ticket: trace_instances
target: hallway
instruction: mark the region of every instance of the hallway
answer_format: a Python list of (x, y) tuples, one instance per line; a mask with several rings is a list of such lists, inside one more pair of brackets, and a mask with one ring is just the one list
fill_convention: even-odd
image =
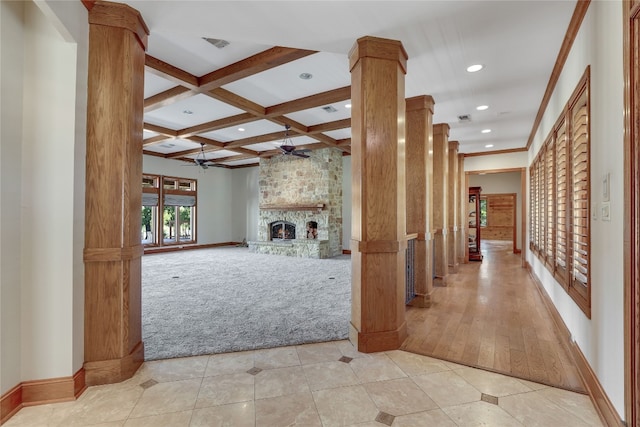
[(572, 358), (567, 349), (560, 339), (554, 323), (535, 284), (525, 269), (521, 267), (521, 256), (512, 253), (512, 242), (484, 241), (482, 247), (484, 258), (483, 263), (475, 262), (461, 264), (458, 273), (449, 275), (448, 287), (434, 287), (432, 308), (426, 309), (407, 307), (407, 324), (409, 336), (402, 346), (404, 350), (574, 391), (586, 392)]

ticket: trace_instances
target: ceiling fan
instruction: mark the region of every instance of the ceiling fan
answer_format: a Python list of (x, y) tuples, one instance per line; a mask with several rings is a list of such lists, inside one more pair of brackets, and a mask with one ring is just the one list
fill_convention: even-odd
[(197, 156), (193, 159), (194, 163), (186, 166), (196, 166), (200, 167), (205, 170), (211, 167), (225, 167), (224, 165), (215, 163), (207, 159), (206, 160), (204, 149), (204, 143), (201, 143), (201, 147), (200, 151)]
[(306, 153), (312, 150), (304, 149), (300, 150), (296, 150), (290, 137), (289, 136), (290, 125), (286, 124), (285, 127), (285, 134), (282, 143), (279, 147), (283, 155), (290, 155), (299, 157), (303, 158), (307, 158), (310, 156), (304, 153)]

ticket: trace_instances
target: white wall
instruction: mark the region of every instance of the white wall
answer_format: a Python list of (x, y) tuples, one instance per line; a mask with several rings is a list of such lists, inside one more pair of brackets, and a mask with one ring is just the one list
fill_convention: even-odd
[(521, 172), (505, 172), (503, 173), (492, 173), (483, 175), (475, 174), (469, 174), (469, 187), (480, 186), (482, 189), (482, 194), (493, 194), (516, 193), (516, 220), (517, 241), (516, 247), (522, 250), (522, 228), (521, 224), (522, 212)]
[(196, 179), (198, 192), (197, 227), (197, 244), (221, 243), (234, 241), (234, 227), (229, 224), (234, 224), (235, 213), (232, 208), (232, 198), (233, 188), (231, 171), (223, 168), (211, 168), (204, 170), (189, 163), (166, 159), (153, 156), (143, 155), (143, 173), (158, 174), (169, 176)]
[(491, 171), (516, 168), (525, 168), (529, 166), (528, 153), (525, 151), (519, 152), (507, 153), (491, 155), (465, 157), (464, 162), (464, 168), (465, 172), (474, 171)]
[(534, 255), (528, 254), (528, 260), (536, 275), (540, 278), (576, 342), (586, 357), (620, 416), (624, 418), (624, 399), (623, 246), (624, 179), (623, 174), (623, 77), (622, 7), (619, 2), (592, 2), (561, 75), (529, 154), (529, 163), (533, 160), (587, 67), (591, 64), (591, 187), (592, 207), (600, 208), (602, 201), (602, 175), (610, 173), (611, 221), (607, 222), (602, 221), (598, 210), (598, 219), (591, 219), (591, 306), (592, 318), (588, 319)]
[(248, 241), (258, 241), (259, 199), (259, 167), (255, 167), (236, 169), (232, 170), (232, 183), (233, 187), (232, 196), (232, 210), (234, 214), (233, 221), (233, 233), (234, 241), (242, 241), (243, 237)]
[[(2, 110), (1, 167), (0, 184), (1, 188), (0, 229), (2, 245), (0, 255), (1, 340), (0, 385), (2, 394), (22, 381), (71, 376), (83, 365), (83, 326), (84, 286), (82, 258), (84, 221), (84, 152), (86, 128), (86, 90), (88, 27), (86, 10), (80, 2), (60, 2), (51, 8), (44, 2), (0, 2), (1, 52)], [(73, 25), (65, 27), (65, 20)]]
[(23, 104), (22, 84), (15, 84), (21, 81), (23, 70), (23, 4), (19, 2), (2, 2), (0, 4), (0, 92), (0, 171), (0, 394), (4, 394), (21, 381), (21, 353), (21, 327), (20, 310), (21, 304), (20, 255), (21, 249), (20, 226), (21, 220), (20, 212), (22, 183), (20, 179), (21, 146), (18, 142), (22, 140), (22, 112)]

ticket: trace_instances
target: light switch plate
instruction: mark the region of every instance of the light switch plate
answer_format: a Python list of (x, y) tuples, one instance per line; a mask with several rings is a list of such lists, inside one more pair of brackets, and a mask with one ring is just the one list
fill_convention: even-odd
[(610, 202), (603, 202), (601, 206), (601, 215), (602, 221), (610, 221)]

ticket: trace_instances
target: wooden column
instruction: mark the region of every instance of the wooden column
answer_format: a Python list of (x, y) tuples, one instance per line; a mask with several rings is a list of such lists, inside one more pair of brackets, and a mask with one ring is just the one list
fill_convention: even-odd
[(432, 97), (427, 95), (410, 98), (406, 102), (406, 174), (407, 196), (406, 217), (408, 234), (417, 234), (415, 245), (415, 289), (416, 297), (408, 304), (420, 307), (430, 307), (433, 288), (432, 247), (431, 233), (433, 221), (431, 213), (433, 190), (433, 146), (432, 121), (434, 102)]
[(460, 144), (456, 141), (452, 141), (448, 143), (449, 147), (448, 156), (448, 165), (449, 169), (448, 174), (447, 192), (448, 200), (448, 232), (447, 241), (448, 253), (449, 273), (457, 273), (459, 264), (458, 257), (459, 235), (458, 231), (460, 203), (459, 196), (458, 154)]
[(448, 160), (448, 146), (449, 125), (445, 123), (433, 125), (433, 205), (434, 249), (435, 253), (434, 266), (435, 276), (434, 285), (441, 286), (445, 286), (447, 277), (449, 272), (448, 261), (448, 186), (449, 175), (448, 170), (449, 165)]
[(357, 40), (350, 53), (352, 117), (352, 243), (352, 307), (350, 339), (360, 352), (375, 352), (399, 348), (407, 335), (405, 317), (406, 224), (405, 215), (405, 117), (404, 80), (407, 57), (405, 50), (399, 41), (368, 37)]
[(140, 220), (142, 169), (142, 129), (145, 52), (148, 30), (139, 13), (130, 7), (119, 3), (96, 2), (89, 14), (89, 73), (87, 111), (86, 198), (85, 239), (84, 259), (85, 267), (85, 362), (84, 366), (87, 385), (118, 382), (132, 376), (144, 360), (144, 351), (141, 333), (141, 265)]
[(467, 248), (467, 235), (466, 237), (468, 221), (467, 215), (468, 195), (468, 188), (466, 185), (464, 166), (464, 153), (458, 153), (458, 167), (459, 199), (460, 207), (459, 211), (458, 244), (458, 263), (467, 263), (468, 261), (467, 256), (465, 256)]

